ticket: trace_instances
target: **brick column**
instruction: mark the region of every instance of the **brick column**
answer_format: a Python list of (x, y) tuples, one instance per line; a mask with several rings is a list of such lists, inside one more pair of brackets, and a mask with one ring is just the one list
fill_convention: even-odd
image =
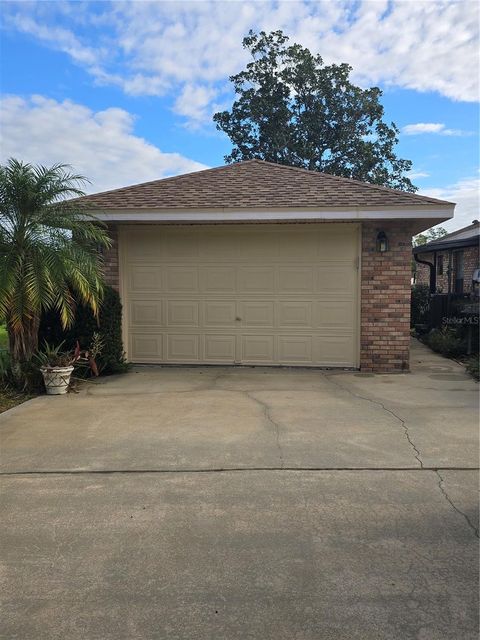
[(119, 270), (118, 247), (118, 233), (116, 225), (108, 225), (108, 232), (112, 242), (112, 246), (103, 252), (104, 264), (104, 274), (106, 283), (119, 291)]
[[(362, 371), (385, 372), (405, 371), (409, 369), (410, 313), (411, 267), (412, 253), (411, 249), (412, 227), (408, 221), (383, 222), (379, 221), (363, 223), (362, 228), (361, 317), (361, 350), (360, 363)], [(379, 231), (385, 231), (389, 242), (389, 250), (382, 254), (376, 250), (376, 239)]]

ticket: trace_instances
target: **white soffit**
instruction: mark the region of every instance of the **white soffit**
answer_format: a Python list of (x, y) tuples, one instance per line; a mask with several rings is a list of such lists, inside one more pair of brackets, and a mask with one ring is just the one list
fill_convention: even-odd
[(106, 222), (214, 222), (256, 222), (265, 221), (269, 222), (300, 221), (347, 221), (380, 220), (437, 219), (447, 220), (454, 216), (454, 204), (450, 207), (440, 208), (390, 209), (373, 210), (363, 209), (314, 211), (308, 210), (271, 211), (267, 210), (257, 211), (233, 211), (226, 210), (208, 211), (128, 210), (92, 211), (93, 215), (99, 219)]

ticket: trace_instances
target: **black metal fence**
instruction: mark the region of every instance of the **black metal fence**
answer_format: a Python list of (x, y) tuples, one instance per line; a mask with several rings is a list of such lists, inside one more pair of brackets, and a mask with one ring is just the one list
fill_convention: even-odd
[(411, 326), (421, 333), (426, 332), (449, 325), (479, 325), (479, 299), (476, 294), (430, 294), (426, 285), (412, 286), (411, 307)]
[(430, 296), (429, 312), (425, 315), (429, 329), (438, 328), (448, 323), (448, 319), (466, 317), (464, 314), (464, 309), (476, 306), (478, 315), (478, 303), (473, 302), (468, 294), (434, 294)]

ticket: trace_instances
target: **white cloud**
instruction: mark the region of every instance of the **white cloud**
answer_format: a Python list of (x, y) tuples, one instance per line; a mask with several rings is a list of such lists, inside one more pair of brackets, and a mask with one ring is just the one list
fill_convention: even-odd
[(180, 94), (176, 100), (174, 106), (175, 111), (179, 114), (186, 117), (189, 122), (194, 126), (211, 119), (215, 110), (215, 105), (211, 102), (217, 93), (213, 88), (195, 84), (187, 83), (183, 88)]
[(84, 44), (71, 30), (38, 22), (29, 15), (18, 13), (10, 17), (9, 21), (10, 25), (19, 31), (33, 36), (42, 41), (50, 44), (54, 43), (54, 48), (58, 49), (66, 53), (77, 63), (86, 66), (89, 70), (93, 71), (102, 58), (106, 57), (107, 53), (105, 49), (91, 47)]
[[(453, 100), (474, 101), (479, 97), (478, 66), (478, 24), (479, 4), (470, 0), (454, 0), (413, 2), (406, 0), (361, 0), (355, 4), (348, 0), (307, 2), (245, 0), (241, 2), (205, 0), (201, 2), (129, 2), (99, 3), (94, 11), (88, 3), (76, 3), (75, 11), (67, 11), (62, 3), (12, 4), (13, 9), (4, 12), (7, 27), (23, 31), (68, 54), (78, 64), (82, 65), (100, 82), (120, 85), (125, 92), (136, 95), (156, 95), (171, 93), (180, 114), (195, 121), (210, 117), (212, 104), (216, 102), (228, 76), (239, 71), (248, 59), (240, 41), (250, 28), (267, 30), (282, 29), (296, 41), (321, 54), (326, 62), (350, 62), (354, 67), (353, 80), (365, 85), (380, 83), (422, 91), (434, 91)], [(193, 93), (193, 105), (189, 105), (186, 97)], [(63, 27), (55, 27), (59, 14)]]
[(406, 125), (402, 128), (402, 132), (406, 135), (433, 134), (437, 134), (445, 136), (461, 136), (472, 135), (471, 132), (459, 130), (459, 129), (448, 129), (444, 123), (416, 123)]
[(57, 162), (72, 164), (76, 171), (88, 177), (92, 184), (87, 186), (90, 193), (201, 169), (206, 167), (177, 153), (163, 153), (155, 146), (133, 134), (134, 116), (123, 109), (113, 108), (95, 112), (84, 106), (68, 100), (60, 102), (40, 96), (33, 96), (28, 100), (15, 96), (9, 96), (4, 99), (0, 113), (0, 120), (2, 132), (1, 158), (2, 162), (11, 156), (35, 164), (50, 165)]
[(409, 172), (408, 173), (408, 178), (412, 180), (414, 180), (428, 177), (431, 175), (427, 172), (423, 171), (411, 171)]
[(469, 225), (475, 219), (479, 220), (480, 214), (480, 177), (466, 177), (454, 184), (443, 188), (432, 188), (421, 190), (419, 194), (441, 199), (456, 203), (455, 214), (454, 219), (440, 225), (450, 231)]

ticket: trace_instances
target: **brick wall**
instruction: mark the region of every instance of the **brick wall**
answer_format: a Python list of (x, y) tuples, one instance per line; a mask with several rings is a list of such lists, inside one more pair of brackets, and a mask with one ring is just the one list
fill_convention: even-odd
[(103, 252), (104, 264), (104, 274), (106, 283), (119, 291), (119, 270), (118, 247), (118, 233), (116, 225), (109, 225), (107, 230), (112, 241), (112, 246)]
[[(466, 294), (471, 291), (471, 287), (473, 271), (479, 267), (479, 246), (471, 246), (462, 249), (464, 256), (464, 281), (463, 290)], [(437, 252), (437, 266), (439, 256), (443, 256), (443, 274), (440, 274), (437, 267), (436, 284), (438, 293), (448, 293), (448, 276), (449, 254), (446, 250), (445, 252)], [(429, 284), (429, 266), (417, 263), (416, 284)], [(433, 253), (419, 254), (419, 258), (433, 263), (434, 257)], [(452, 276), (451, 287), (453, 292), (455, 274), (453, 271), (453, 258), (452, 261)]]
[(480, 249), (478, 245), (477, 246), (467, 247), (464, 250), (464, 292), (470, 292), (472, 288), (472, 278), (474, 270), (480, 268)]
[[(391, 372), (409, 370), (410, 320), (411, 239), (413, 233), (411, 224), (407, 222), (384, 222), (363, 222), (362, 230), (361, 322), (361, 352), (360, 363), (362, 371)], [(376, 238), (380, 229), (385, 232), (389, 241), (389, 250), (382, 254), (376, 250)]]
[[(415, 284), (421, 284), (430, 285), (430, 268), (426, 265), (419, 263), (415, 263), (415, 271), (416, 269), (415, 278)], [(429, 253), (419, 255), (419, 259), (433, 263), (433, 254)]]

